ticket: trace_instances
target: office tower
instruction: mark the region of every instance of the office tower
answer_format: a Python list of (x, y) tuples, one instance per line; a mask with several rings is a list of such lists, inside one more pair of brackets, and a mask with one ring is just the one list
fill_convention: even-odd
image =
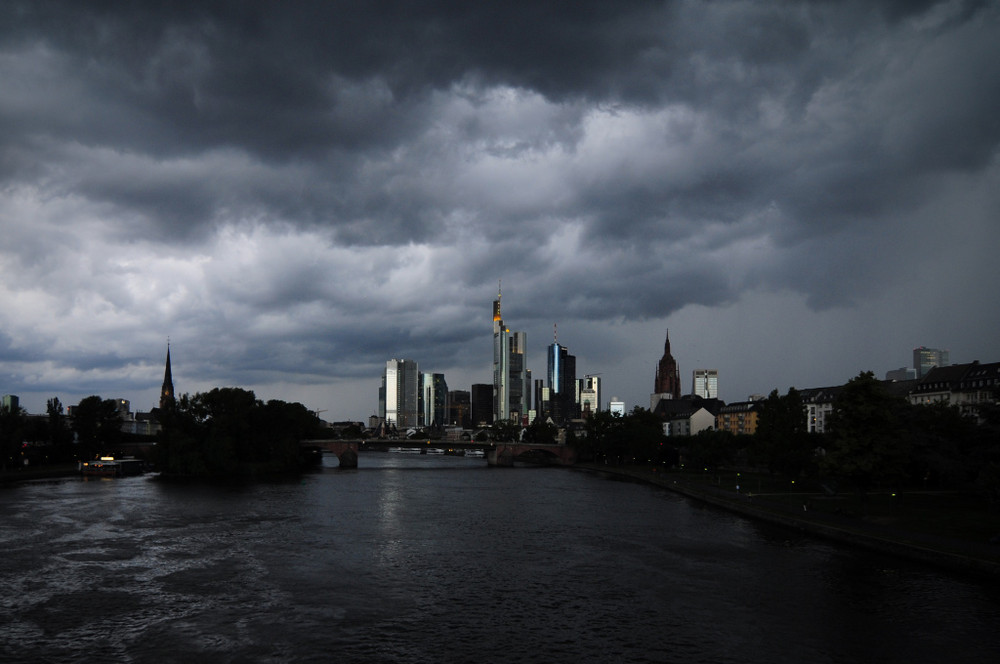
[(493, 422), (515, 420), (520, 423), (527, 413), (530, 403), (530, 373), (526, 367), (526, 334), (522, 332), (512, 332), (505, 326), (501, 312), (501, 292), (498, 287), (497, 299), (493, 303), (493, 348), (494, 352), (493, 371)]
[(886, 380), (891, 381), (899, 381), (914, 380), (917, 376), (915, 368), (902, 367), (898, 369), (887, 371), (886, 376)]
[(550, 417), (557, 423), (563, 423), (578, 416), (577, 407), (578, 406), (575, 356), (569, 354), (567, 348), (560, 345), (557, 338), (557, 330), (554, 326), (554, 342), (547, 349), (547, 379), (549, 391)]
[(625, 403), (617, 397), (612, 397), (609, 403), (609, 410), (612, 415), (618, 415), (624, 417), (626, 413), (625, 412)]
[(601, 410), (600, 406), (602, 398), (601, 389), (601, 378), (597, 375), (586, 375), (583, 380), (583, 388), (581, 392), (580, 405), (582, 415), (586, 416)]
[(922, 346), (913, 349), (913, 366), (916, 371), (916, 377), (921, 378), (929, 372), (932, 367), (945, 367), (950, 365), (949, 351), (940, 349), (928, 348)]
[(471, 420), (472, 426), (489, 425), (493, 423), (494, 419), (494, 386), (489, 384), (473, 384), (471, 391)]
[(509, 361), (509, 375), (508, 379), (509, 395), (510, 419), (520, 422), (527, 413), (530, 400), (530, 373), (526, 367), (526, 332), (514, 332), (509, 335), (508, 342), (510, 347), (508, 355)]
[(6, 413), (16, 414), (20, 412), (19, 397), (16, 395), (9, 395), (2, 395), (2, 401), (0, 401), (0, 406)]
[(707, 399), (713, 399), (718, 398), (718, 371), (714, 369), (695, 369), (693, 373), (692, 394)]
[(498, 297), (493, 303), (493, 348), (494, 352), (493, 365), (493, 421), (507, 421), (510, 417), (510, 387), (509, 382), (510, 360), (509, 329), (505, 326), (501, 313), (501, 302), (502, 292), (498, 286)]
[(422, 415), (422, 425), (430, 427), (441, 427), (447, 422), (447, 408), (448, 392), (444, 374), (438, 373), (429, 374), (421, 372), (420, 376), (421, 386), (421, 401), (420, 408)]
[(172, 409), (175, 405), (175, 398), (174, 387), (172, 381), (172, 375), (169, 340), (168, 342), (164, 375), (159, 403), (160, 410), (167, 410)]
[[(448, 420), (450, 424), (464, 429), (471, 427), (471, 396), (469, 391), (463, 390), (454, 390), (449, 392), (448, 401)], [(490, 397), (490, 406), (492, 401)]]
[(402, 360), (392, 359), (386, 362), (385, 372), (383, 376), (384, 394), (384, 419), (387, 424), (401, 428), (416, 427), (419, 423), (419, 372), (417, 363), (412, 360)]
[(678, 366), (670, 351), (669, 331), (668, 329), (666, 337), (664, 349), (664, 353), (657, 366), (654, 388), (654, 393), (660, 395), (665, 395), (661, 398), (669, 398), (678, 399), (680, 396), (680, 383)]

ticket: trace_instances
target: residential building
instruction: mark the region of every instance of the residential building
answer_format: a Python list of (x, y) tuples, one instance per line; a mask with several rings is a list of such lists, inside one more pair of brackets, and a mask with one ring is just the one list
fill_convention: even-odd
[(675, 413), (663, 423), (663, 432), (665, 436), (689, 436), (694, 435), (704, 430), (709, 430), (713, 428), (717, 418), (705, 408), (700, 407), (695, 410)]
[(925, 377), (917, 381), (915, 387), (909, 392), (909, 401), (913, 404), (929, 404), (940, 403), (957, 406), (964, 415), (978, 416), (980, 407), (985, 404), (997, 404), (1000, 391), (1000, 363), (992, 363), (982, 364), (975, 362), (932, 368)]
[(833, 387), (814, 388), (804, 389), (799, 392), (802, 403), (806, 421), (806, 430), (810, 433), (824, 433), (828, 426), (828, 420), (834, 409), (835, 400), (842, 386), (831, 386)]
[(663, 399), (658, 402), (652, 412), (664, 423), (664, 434), (669, 436), (686, 435), (692, 435), (702, 430), (714, 428), (716, 421), (716, 416), (725, 404), (716, 398), (706, 399), (696, 395), (686, 395), (677, 399)]
[(721, 408), (716, 416), (716, 430), (727, 431), (736, 435), (752, 435), (756, 433), (758, 421), (760, 403), (756, 401), (741, 401), (727, 404)]

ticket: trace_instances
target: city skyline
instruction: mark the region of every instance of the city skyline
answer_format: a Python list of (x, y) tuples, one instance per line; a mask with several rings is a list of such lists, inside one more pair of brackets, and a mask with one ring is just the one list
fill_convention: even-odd
[(960, 1), (917, 3), (582, 2), (566, 4), (422, 5), (371, 11), (365, 3), (128, 5), (54, 1), (0, 4), (0, 238), (0, 392), (17, 394), (28, 411), (40, 413), (53, 395), (70, 405), (89, 395), (126, 399), (145, 412), (159, 403), (165, 340), (170, 339), (174, 387), (179, 395), (236, 385), (262, 398), (300, 402), (331, 420), (366, 420), (387, 358), (413, 358), (457, 389), (492, 381), (490, 325), (482, 313), (503, 278), (505, 319), (527, 339), (526, 366), (542, 376), (553, 321), (582, 373), (601, 374), (604, 395), (646, 407), (667, 327), (686, 391), (692, 369), (718, 369), (720, 398), (731, 402), (773, 389), (842, 384), (862, 371), (884, 372), (909, 365), (914, 347), (949, 349), (952, 364), (994, 358), (1000, 309), (992, 304), (1000, 267), (993, 255), (1000, 241), (1000, 90), (981, 82), (1000, 78), (1000, 5)]

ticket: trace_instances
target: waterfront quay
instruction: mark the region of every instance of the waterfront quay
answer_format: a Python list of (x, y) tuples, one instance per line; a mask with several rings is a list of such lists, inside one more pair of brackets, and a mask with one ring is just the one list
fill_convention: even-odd
[(781, 525), (812, 535), (951, 569), (1000, 579), (1000, 513), (966, 503), (956, 494), (949, 492), (874, 493), (864, 498), (853, 494), (833, 496), (825, 492), (802, 491), (791, 484), (785, 491), (760, 490), (753, 475), (747, 473), (670, 470), (640, 465), (609, 465), (593, 463), (577, 463), (575, 469), (608, 474), (655, 485), (751, 518)]

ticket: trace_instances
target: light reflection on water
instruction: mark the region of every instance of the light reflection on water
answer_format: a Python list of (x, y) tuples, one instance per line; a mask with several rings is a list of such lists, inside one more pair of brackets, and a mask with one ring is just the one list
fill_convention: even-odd
[(527, 661), (563, 662), (990, 661), (1000, 645), (995, 626), (1000, 613), (996, 588), (894, 560), (801, 537), (790, 531), (749, 522), (652, 487), (561, 469), (487, 469), (482, 459), (365, 453), (357, 470), (328, 469), (296, 481), (238, 488), (166, 485), (144, 477), (105, 482), (59, 481), (8, 487), (0, 491), (0, 545), (3, 551), (0, 661), (258, 662), (416, 662)]

